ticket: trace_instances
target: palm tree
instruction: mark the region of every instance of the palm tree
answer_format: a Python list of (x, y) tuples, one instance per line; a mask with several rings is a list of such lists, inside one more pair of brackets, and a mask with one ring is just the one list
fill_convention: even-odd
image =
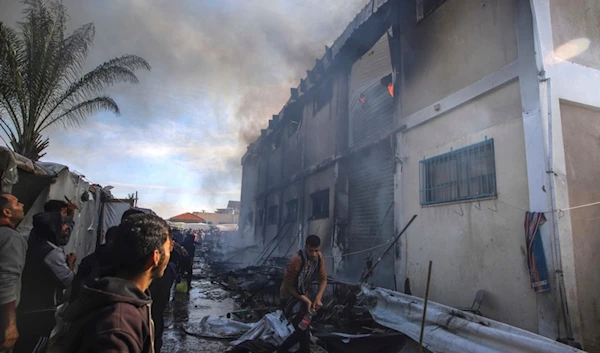
[(82, 75), (82, 69), (94, 39), (95, 29), (92, 23), (86, 24), (69, 35), (65, 34), (68, 17), (66, 7), (57, 1), (33, 0), (24, 0), (24, 22), (19, 23), (19, 32), (0, 23), (0, 127), (7, 136), (13, 150), (33, 160), (37, 160), (46, 154), (40, 153), (49, 146), (49, 138), (41, 134), (52, 125), (60, 124), (65, 127), (78, 126), (89, 116), (101, 111), (110, 111), (119, 116), (120, 112), (116, 102), (104, 93), (106, 87), (122, 82), (139, 83), (134, 70), (145, 69), (150, 71), (150, 66), (143, 58), (133, 55), (127, 55), (107, 61), (86, 74)]

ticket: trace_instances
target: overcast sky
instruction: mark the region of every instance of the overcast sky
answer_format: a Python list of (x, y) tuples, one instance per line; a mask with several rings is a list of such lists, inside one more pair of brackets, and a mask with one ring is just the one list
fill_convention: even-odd
[[(140, 55), (151, 64), (152, 72), (139, 72), (140, 85), (119, 85), (107, 91), (118, 103), (123, 114), (119, 117), (104, 113), (92, 116), (83, 128), (65, 131), (58, 127), (50, 132), (50, 145), (44, 160), (67, 165), (95, 183), (114, 186), (113, 195), (125, 198), (128, 193), (139, 192), (139, 206), (152, 208), (161, 216), (167, 218), (180, 213), (226, 207), (227, 200), (240, 200), (241, 169), (240, 160), (248, 142), (256, 137), (272, 115), (277, 113), (289, 97), (289, 91), (324, 52), (324, 47), (334, 41), (367, 0), (62, 0), (71, 16), (70, 30), (92, 21), (96, 28), (96, 40), (87, 61), (88, 70), (114, 57), (129, 54)], [(21, 17), (22, 6), (19, 0), (0, 0), (0, 21), (13, 27)]]

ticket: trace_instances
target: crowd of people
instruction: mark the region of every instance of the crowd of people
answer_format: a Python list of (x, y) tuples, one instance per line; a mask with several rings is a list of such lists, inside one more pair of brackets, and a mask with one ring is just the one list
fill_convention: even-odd
[[(62, 247), (68, 244), (75, 222), (76, 205), (58, 200), (47, 201), (43, 212), (33, 215), (33, 228), (27, 240), (15, 229), (25, 216), (24, 207), (13, 194), (0, 194), (0, 352), (20, 353), (43, 352), (129, 352), (152, 353), (161, 351), (164, 327), (163, 314), (167, 306), (173, 284), (183, 280), (188, 292), (192, 282), (192, 268), (197, 242), (207, 241), (218, 242), (218, 232), (180, 231), (169, 227), (168, 223), (159, 217), (133, 208), (123, 214), (120, 224), (107, 230), (104, 243), (91, 254), (82, 259), (78, 267), (75, 254), (65, 254)], [(306, 240), (305, 247), (292, 257), (285, 270), (281, 288), (282, 310), (296, 331), (275, 351), (283, 353), (298, 343), (300, 353), (309, 352), (309, 326), (311, 318), (323, 305), (321, 301), (327, 284), (327, 275), (318, 235), (309, 235)], [(309, 297), (309, 285), (317, 278), (319, 283), (317, 295)], [(242, 344), (233, 351), (247, 352)]]
[(120, 224), (107, 230), (104, 243), (96, 248), (95, 252), (82, 259), (77, 269), (75, 254), (65, 254), (62, 247), (67, 244), (75, 222), (76, 204), (53, 199), (46, 203), (43, 212), (33, 215), (33, 228), (27, 240), (15, 229), (25, 216), (23, 205), (14, 195), (0, 193), (0, 352), (160, 352), (162, 345), (163, 317), (174, 282), (187, 281), (187, 289), (191, 288), (193, 256), (198, 235), (190, 232), (181, 232), (170, 228), (166, 222), (158, 216), (146, 214), (136, 209), (130, 209), (123, 214)]

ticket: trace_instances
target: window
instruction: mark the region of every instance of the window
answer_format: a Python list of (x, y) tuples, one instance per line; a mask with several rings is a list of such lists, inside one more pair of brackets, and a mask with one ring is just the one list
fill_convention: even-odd
[(329, 189), (316, 192), (311, 195), (312, 207), (312, 219), (320, 219), (329, 217)]
[(277, 224), (278, 218), (278, 206), (272, 206), (268, 208), (267, 224), (270, 225), (272, 225)]
[(254, 214), (255, 213), (251, 212), (247, 215), (247, 223), (252, 226), (254, 221)]
[(208, 221), (207, 224), (209, 225), (213, 225), (213, 222), (212, 221)]
[(332, 83), (333, 82), (329, 81), (323, 85), (316, 93), (316, 95), (313, 101), (313, 117), (324, 107), (331, 101), (333, 94), (333, 90)]
[(447, 0), (416, 0), (417, 22), (421, 21), (429, 15), (442, 4)]
[(292, 223), (297, 221), (298, 209), (298, 201), (299, 200), (295, 199), (286, 203), (286, 222), (288, 222)]
[(262, 226), (264, 221), (265, 216), (265, 212), (264, 209), (260, 209), (262, 210), (259, 210), (258, 215), (257, 224), (258, 226)]
[(420, 195), (422, 205), (427, 205), (494, 197), (496, 196), (496, 177), (493, 138), (485, 141), (441, 155), (421, 161), (420, 166)]

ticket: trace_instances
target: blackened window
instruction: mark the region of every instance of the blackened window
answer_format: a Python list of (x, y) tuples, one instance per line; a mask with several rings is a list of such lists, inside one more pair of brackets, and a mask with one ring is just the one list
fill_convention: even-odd
[(286, 222), (295, 222), (297, 221), (298, 213), (298, 201), (299, 200), (295, 199), (286, 203)]
[(288, 137), (290, 137), (294, 135), (299, 129), (301, 122), (301, 120), (292, 120), (294, 119), (290, 120), (288, 127)]
[(278, 206), (274, 205), (276, 206), (272, 206), (268, 208), (267, 224), (270, 225), (277, 224), (278, 216)]
[(271, 148), (272, 146), (271, 150), (274, 151), (280, 147), (281, 145), (281, 132), (278, 132), (273, 135), (272, 139)]
[(264, 209), (262, 209), (258, 211), (257, 225), (262, 226), (264, 221), (265, 213)]
[(329, 81), (323, 85), (316, 93), (316, 95), (313, 101), (313, 116), (315, 115), (324, 107), (331, 101), (333, 94), (333, 88), (332, 83), (333, 82)]
[(312, 219), (320, 219), (329, 217), (329, 189), (325, 189), (311, 194), (312, 208)]

